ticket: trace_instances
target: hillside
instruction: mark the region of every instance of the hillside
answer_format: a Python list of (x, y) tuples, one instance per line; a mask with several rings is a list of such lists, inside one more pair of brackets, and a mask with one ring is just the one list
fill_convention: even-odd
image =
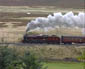
[(84, 0), (0, 0), (0, 6), (54, 6), (62, 8), (84, 8), (84, 2), (85, 4)]

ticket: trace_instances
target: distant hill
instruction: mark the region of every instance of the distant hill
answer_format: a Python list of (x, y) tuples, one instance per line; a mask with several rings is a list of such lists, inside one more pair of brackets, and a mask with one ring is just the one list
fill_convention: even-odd
[(55, 6), (63, 8), (84, 8), (85, 5), (83, 4), (85, 3), (84, 0), (0, 0), (0, 5), (3, 6)]

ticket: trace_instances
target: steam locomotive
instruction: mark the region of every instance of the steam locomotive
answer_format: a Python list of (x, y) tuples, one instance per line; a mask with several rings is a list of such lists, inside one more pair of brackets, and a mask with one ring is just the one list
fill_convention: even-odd
[(85, 36), (63, 36), (59, 37), (55, 35), (50, 36), (46, 35), (24, 35), (22, 42), (25, 43), (38, 43), (43, 44), (41, 43), (54, 44), (68, 44), (79, 43), (80, 44), (85, 43)]

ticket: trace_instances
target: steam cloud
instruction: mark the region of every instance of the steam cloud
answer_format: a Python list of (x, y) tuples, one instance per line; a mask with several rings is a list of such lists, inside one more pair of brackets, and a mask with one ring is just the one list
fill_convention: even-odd
[(48, 31), (50, 29), (55, 29), (56, 27), (59, 28), (77, 28), (75, 29), (80, 28), (84, 29), (83, 30), (83, 34), (85, 34), (85, 13), (83, 12), (81, 12), (76, 15), (75, 16), (73, 12), (69, 12), (63, 15), (60, 11), (59, 13), (54, 13), (53, 15), (49, 15), (46, 17), (39, 17), (34, 20), (33, 20), (29, 23), (27, 25), (27, 30), (26, 31), (34, 30), (37, 29), (37, 30), (42, 29), (45, 31)]

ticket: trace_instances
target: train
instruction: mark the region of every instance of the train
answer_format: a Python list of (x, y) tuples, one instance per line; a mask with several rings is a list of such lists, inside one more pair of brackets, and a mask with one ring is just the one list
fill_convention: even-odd
[(61, 37), (54, 35), (48, 36), (50, 35), (24, 35), (22, 42), (25, 43), (34, 43), (39, 44), (37, 43), (43, 44), (41, 43), (54, 44), (81, 44), (85, 43), (85, 36), (61, 36)]

